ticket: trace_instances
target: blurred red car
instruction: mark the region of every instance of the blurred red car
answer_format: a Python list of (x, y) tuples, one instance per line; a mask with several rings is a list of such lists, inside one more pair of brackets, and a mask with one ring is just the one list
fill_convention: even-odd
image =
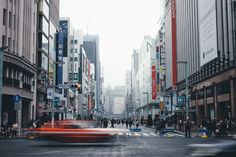
[(53, 128), (51, 123), (46, 123), (40, 128), (31, 128), (27, 129), (28, 133), (27, 132), (27, 137), (31, 139), (36, 139), (53, 141), (68, 142), (104, 142), (111, 141), (115, 137), (119, 135), (122, 136), (126, 136), (129, 130), (119, 129), (101, 128), (97, 128), (96, 121), (90, 120), (92, 121), (82, 121), (67, 120), (63, 121), (55, 121), (54, 126)]

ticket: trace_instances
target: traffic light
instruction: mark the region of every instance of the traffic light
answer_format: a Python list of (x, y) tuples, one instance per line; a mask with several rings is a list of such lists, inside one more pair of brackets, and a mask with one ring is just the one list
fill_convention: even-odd
[(184, 104), (185, 100), (185, 96), (178, 96), (178, 106), (182, 106)]

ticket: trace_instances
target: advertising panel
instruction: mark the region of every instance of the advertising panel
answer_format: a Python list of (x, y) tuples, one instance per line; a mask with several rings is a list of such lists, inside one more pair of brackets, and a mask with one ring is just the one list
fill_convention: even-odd
[(157, 86), (156, 81), (157, 83), (156, 74), (156, 66), (154, 65), (152, 65), (152, 99), (155, 100), (156, 98), (157, 90)]
[(198, 0), (199, 4), (198, 5), (198, 9), (199, 17), (198, 15), (199, 25), (199, 35), (200, 53), (200, 65), (202, 66), (212, 60), (217, 57), (217, 31), (216, 12), (216, 1), (214, 0)]

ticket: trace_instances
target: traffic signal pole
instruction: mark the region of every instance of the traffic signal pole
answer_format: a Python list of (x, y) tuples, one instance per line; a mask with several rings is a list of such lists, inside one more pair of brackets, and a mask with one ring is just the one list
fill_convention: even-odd
[(185, 66), (185, 91), (186, 99), (185, 97), (186, 102), (185, 105), (186, 119), (189, 118), (189, 107), (190, 109), (189, 100), (189, 90), (188, 92), (189, 84), (189, 79), (188, 81), (189, 71), (188, 62), (186, 61), (179, 61), (176, 63), (184, 64)]
[(188, 63), (186, 60), (185, 65), (185, 82), (186, 86), (185, 84), (186, 99), (186, 119), (189, 118), (189, 106), (190, 108), (189, 103), (189, 90), (188, 92), (189, 82), (188, 78), (189, 72)]

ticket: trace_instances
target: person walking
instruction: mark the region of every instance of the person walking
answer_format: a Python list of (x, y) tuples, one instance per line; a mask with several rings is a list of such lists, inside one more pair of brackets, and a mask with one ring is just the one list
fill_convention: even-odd
[(131, 128), (133, 124), (133, 122), (131, 118), (129, 121), (129, 127)]
[(155, 122), (154, 120), (154, 124), (156, 128), (155, 134), (157, 134), (158, 131), (160, 133), (161, 132), (160, 129), (160, 120), (158, 119), (157, 118)]
[(188, 116), (187, 119), (185, 123), (185, 134), (186, 138), (190, 138), (191, 136), (191, 122)]
[(179, 122), (179, 131), (182, 131), (182, 119), (180, 119)]
[(12, 126), (12, 137), (15, 138), (17, 137), (17, 131), (19, 126), (18, 125), (15, 121)]
[(125, 124), (126, 122), (126, 127), (128, 130), (128, 125), (129, 123), (127, 119), (126, 118)]
[(136, 128), (140, 127), (139, 126), (139, 122), (140, 121), (136, 120)]
[(114, 119), (112, 117), (111, 124), (111, 128), (114, 128)]

